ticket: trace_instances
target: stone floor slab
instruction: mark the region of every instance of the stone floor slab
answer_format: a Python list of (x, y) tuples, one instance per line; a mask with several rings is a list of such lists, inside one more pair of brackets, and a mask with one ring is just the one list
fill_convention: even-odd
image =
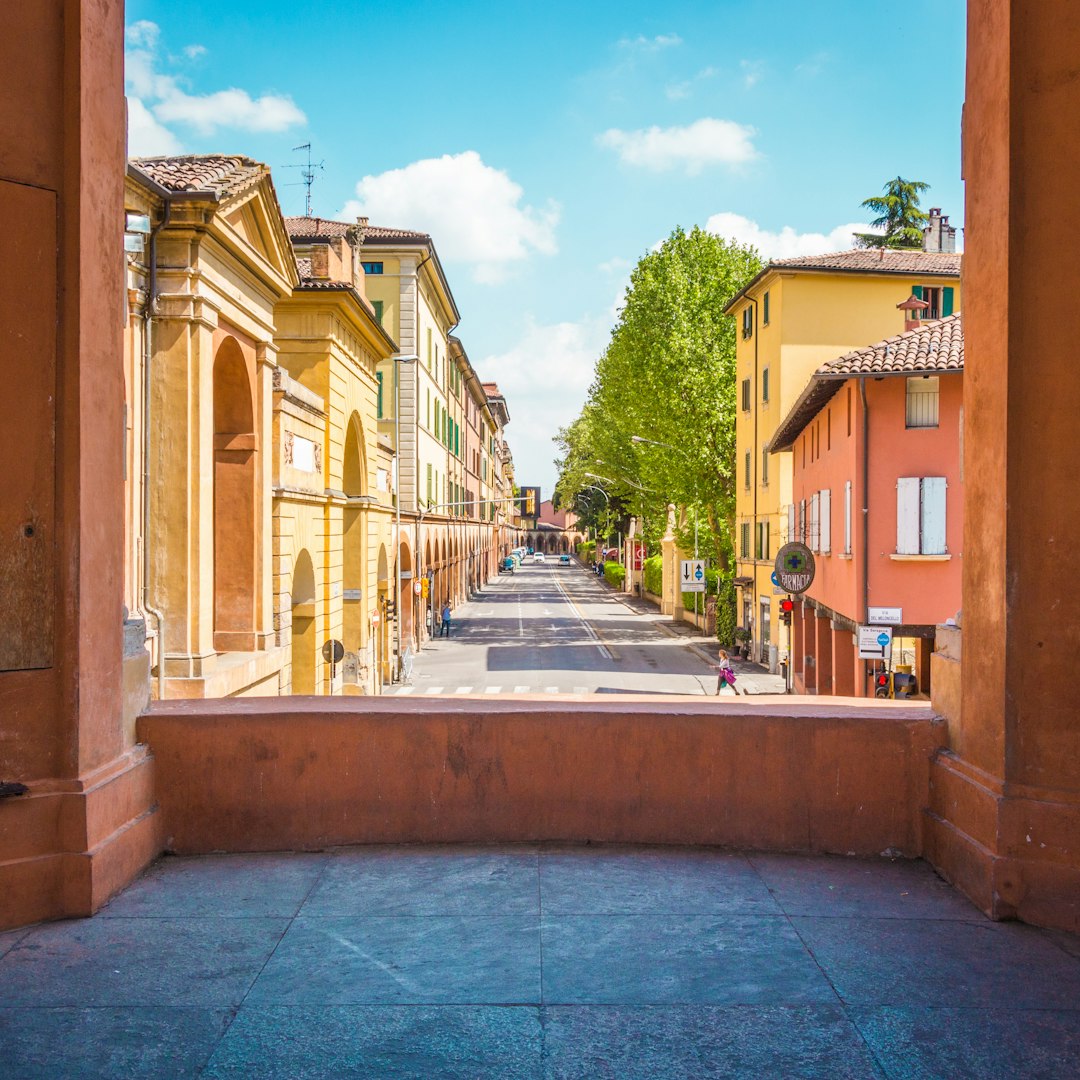
[(323, 871), (328, 857), (320, 854), (254, 853), (250, 854), (162, 858), (99, 913), (101, 918), (210, 916), (231, 917), (293, 917)]
[(501, 1080), (533, 1080), (541, 1075), (541, 1028), (536, 1007), (391, 1006), (271, 1007), (243, 1007), (203, 1074), (209, 1080), (257, 1077), (261, 1080), (333, 1080), (351, 1078), (393, 1078), (397, 1080), (472, 1080), (494, 1078)]
[(5, 1006), (222, 1006), (239, 1004), (288, 926), (284, 919), (110, 919), (96, 918), (47, 924), (36, 927), (0, 961), (0, 984), (3, 988), (2, 1001)]
[(1036, 929), (1013, 923), (880, 919), (793, 918), (792, 922), (844, 1002), (854, 1005), (993, 1007), (1007, 1001), (1011, 1008), (1075, 1008), (1080, 1002), (1080, 961), (1061, 950)]
[(636, 1007), (545, 1007), (545, 1080), (658, 1080), (701, 1080), (738, 1077), (831, 1080), (879, 1080), (883, 1077), (861, 1037), (838, 1006), (791, 1008), (757, 1007)]
[(783, 917), (730, 915), (726, 916), (545, 916), (541, 926), (543, 949), (543, 992), (545, 1004), (717, 1004), (792, 1005), (835, 1002), (835, 995), (787, 920)]
[(174, 1080), (197, 1077), (221, 1038), (234, 1012), (229, 1009), (143, 1007), (135, 1008), (42, 1008), (24, 1009), (0, 1008), (0, 1073), (23, 1080), (56, 1080), (69, 1077), (81, 1080), (161, 1080), (164, 1076)]
[(374, 1004), (540, 1004), (540, 948), (538, 922), (535, 917), (297, 918), (253, 987), (248, 1000), (253, 1004), (325, 1005)]
[(527, 847), (486, 849), (426, 848), (370, 848), (346, 849), (335, 853), (301, 912), (304, 917), (355, 916), (537, 915), (539, 911), (536, 849)]
[(1026, 1077), (1042, 1080), (1073, 1080), (1080, 1075), (1080, 1011), (1043, 1011), (1014, 1009), (884, 1008), (852, 1010), (853, 1020), (883, 1066), (890, 1080), (956, 1080), (967, 1077), (983, 1080), (1019, 1080)]
[(26, 928), (0, 933), (0, 959), (4, 956), (22, 940), (29, 931)]
[(863, 859), (834, 856), (800, 856), (754, 854), (747, 857), (785, 913), (795, 916), (901, 918), (922, 918), (971, 920), (981, 918), (981, 914), (965, 897), (937, 876), (929, 865), (920, 860), (883, 858)]
[(745, 856), (717, 851), (688, 849), (576, 848), (543, 850), (540, 860), (540, 895), (544, 915), (621, 914), (660, 914), (703, 915), (737, 912), (752, 914), (781, 914), (781, 910)]

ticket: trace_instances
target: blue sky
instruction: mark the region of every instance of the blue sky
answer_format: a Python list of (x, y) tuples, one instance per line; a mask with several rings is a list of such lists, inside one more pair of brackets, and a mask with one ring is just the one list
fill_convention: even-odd
[(314, 212), (326, 217), (367, 213), (373, 223), (430, 230), (462, 313), (459, 334), (479, 374), (505, 391), (513, 418), (508, 431), (520, 483), (539, 483), (549, 495), (555, 478), (551, 434), (577, 414), (634, 261), (678, 225), (698, 225), (757, 244), (766, 257), (849, 248), (850, 226), (867, 220), (860, 202), (897, 174), (932, 184), (923, 206), (939, 206), (962, 226), (959, 150), (964, 68), (964, 0), (911, 0), (903, 6), (877, 0), (742, 2), (635, 2), (408, 2), (233, 0), (229, 5), (128, 0), (128, 86), (132, 152), (240, 152), (271, 164), (285, 213), (304, 212), (294, 146), (311, 141), (315, 160), (326, 162), (313, 189)]

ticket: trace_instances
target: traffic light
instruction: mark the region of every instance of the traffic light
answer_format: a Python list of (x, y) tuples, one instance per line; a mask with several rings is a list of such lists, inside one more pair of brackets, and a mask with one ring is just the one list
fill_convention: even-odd
[(786, 597), (780, 601), (781, 621), (786, 625), (791, 625), (792, 619), (792, 615), (795, 605), (794, 600), (789, 597)]
[(874, 677), (875, 689), (874, 698), (888, 698), (891, 696), (890, 689), (890, 677), (887, 671), (878, 671)]

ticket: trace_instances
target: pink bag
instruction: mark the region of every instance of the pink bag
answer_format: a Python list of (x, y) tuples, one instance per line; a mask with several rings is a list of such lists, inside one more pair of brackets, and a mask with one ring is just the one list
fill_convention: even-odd
[(723, 677), (725, 681), (729, 686), (733, 686), (736, 680), (736, 677), (733, 671), (729, 668), (725, 668), (722, 672)]

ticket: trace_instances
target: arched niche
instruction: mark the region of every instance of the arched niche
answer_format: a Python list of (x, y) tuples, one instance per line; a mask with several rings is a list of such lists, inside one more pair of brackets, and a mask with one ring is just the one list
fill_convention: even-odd
[(295, 560), (291, 590), (292, 610), (291, 651), (291, 689), (293, 694), (315, 694), (317, 690), (317, 631), (315, 615), (316, 601), (316, 585), (312, 559), (306, 549), (302, 549)]
[(213, 407), (214, 647), (220, 651), (255, 649), (256, 643), (257, 557), (257, 467), (258, 437), (256, 433), (252, 366), (235, 338), (226, 337), (215, 354), (213, 370)]

